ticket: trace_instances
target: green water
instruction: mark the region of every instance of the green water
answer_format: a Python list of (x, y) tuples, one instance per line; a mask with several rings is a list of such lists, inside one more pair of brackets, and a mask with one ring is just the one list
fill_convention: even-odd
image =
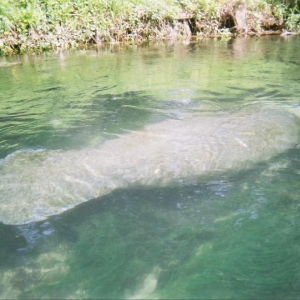
[[(300, 298), (300, 146), (295, 147), (247, 170), (231, 171), (208, 179), (192, 178), (187, 185), (158, 188), (154, 187), (116, 190), (108, 195), (82, 204), (70, 210), (41, 222), (18, 226), (0, 224), (0, 298), (61, 299), (125, 299), (296, 299)], [(299, 37), (288, 38), (239, 39), (232, 41), (205, 41), (186, 44), (158, 44), (136, 47), (107, 46), (97, 50), (0, 59), (0, 159), (21, 149), (79, 149), (96, 146), (129, 130), (140, 130), (143, 126), (190, 113), (233, 110), (255, 103), (259, 105), (297, 108), (299, 104), (300, 81)]]

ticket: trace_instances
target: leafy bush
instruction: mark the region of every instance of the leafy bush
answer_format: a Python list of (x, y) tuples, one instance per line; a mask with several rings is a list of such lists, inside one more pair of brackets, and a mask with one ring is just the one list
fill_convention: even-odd
[(146, 40), (165, 39), (175, 35), (177, 37), (188, 35), (184, 28), (183, 20), (179, 15), (184, 15), (189, 18), (189, 26), (193, 34), (200, 36), (223, 36), (230, 37), (234, 31), (234, 8), (240, 3), (246, 3), (249, 14), (249, 32), (270, 29), (280, 29), (284, 27), (289, 30), (299, 30), (299, 20), (300, 0), (287, 0), (283, 1), (275, 0), (221, 0), (214, 1), (206, 0), (178, 0), (174, 1), (168, 0), (1, 0), (0, 5), (0, 50), (1, 54), (22, 53), (28, 51), (34, 51), (38, 52), (50, 49), (63, 48), (73, 48), (93, 43), (127, 41), (137, 42)]

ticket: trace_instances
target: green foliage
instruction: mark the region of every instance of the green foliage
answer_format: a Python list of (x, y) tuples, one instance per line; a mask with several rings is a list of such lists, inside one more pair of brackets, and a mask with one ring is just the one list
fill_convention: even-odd
[[(223, 36), (225, 32), (226, 37), (232, 34), (234, 16), (233, 9), (238, 2), (225, 0), (212, 1), (206, 0), (150, 0), (58, 0), (0, 0), (0, 52), (4, 54), (19, 53), (30, 51), (38, 52), (50, 49), (59, 49), (73, 48), (93, 43), (129, 41), (136, 42), (157, 39), (166, 39), (175, 34), (177, 38), (185, 35), (178, 16), (184, 13), (193, 19), (191, 26), (192, 33), (201, 36)], [(263, 28), (268, 29), (274, 27), (281, 28), (285, 26), (290, 30), (299, 30), (299, 15), (300, 0), (287, 0), (283, 1), (275, 0), (246, 0), (248, 10), (255, 12), (251, 16), (249, 30), (257, 31)], [(231, 18), (231, 25), (225, 31), (224, 25)]]

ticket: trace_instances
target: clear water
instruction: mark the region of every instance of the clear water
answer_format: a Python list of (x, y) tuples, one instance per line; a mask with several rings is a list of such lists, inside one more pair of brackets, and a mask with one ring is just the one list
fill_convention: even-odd
[[(185, 186), (121, 189), (103, 197), (82, 204), (64, 213), (49, 218), (45, 221), (18, 226), (0, 224), (0, 298), (41, 298), (154, 299), (300, 299), (300, 153), (299, 146), (295, 147), (265, 162), (257, 164), (250, 170), (223, 173), (208, 180), (195, 179)], [(243, 107), (253, 103), (260, 105), (298, 107), (300, 87), (300, 38), (269, 38), (239, 39), (229, 42), (215, 41), (123, 47), (119, 46), (103, 47), (103, 49), (2, 59), (0, 63), (0, 159), (20, 149), (79, 149), (96, 146), (129, 130), (141, 129), (145, 125), (196, 112), (216, 112)]]

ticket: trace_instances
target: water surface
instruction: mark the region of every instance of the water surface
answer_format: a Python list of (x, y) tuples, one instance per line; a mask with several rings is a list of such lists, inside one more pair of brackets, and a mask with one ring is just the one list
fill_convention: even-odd
[[(63, 213), (40, 222), (16, 226), (0, 224), (0, 298), (76, 298), (119, 299), (123, 298), (194, 299), (223, 299), (300, 298), (299, 232), (300, 158), (299, 146), (295, 145), (289, 149), (246, 170), (240, 169), (220, 173), (209, 178), (192, 178), (183, 185), (141, 187), (118, 189), (107, 195), (79, 205)], [(280, 109), (299, 107), (300, 41), (298, 37), (286, 39), (277, 38), (239, 39), (232, 41), (210, 41), (170, 44), (158, 44), (136, 47), (107, 46), (102, 49), (2, 59), (0, 70), (0, 158), (4, 159), (13, 153), (26, 149), (31, 151), (44, 150), (79, 151), (83, 149), (97, 147), (109, 139), (116, 139), (129, 131), (138, 131), (148, 125), (197, 114), (210, 115), (235, 111), (253, 105)]]

